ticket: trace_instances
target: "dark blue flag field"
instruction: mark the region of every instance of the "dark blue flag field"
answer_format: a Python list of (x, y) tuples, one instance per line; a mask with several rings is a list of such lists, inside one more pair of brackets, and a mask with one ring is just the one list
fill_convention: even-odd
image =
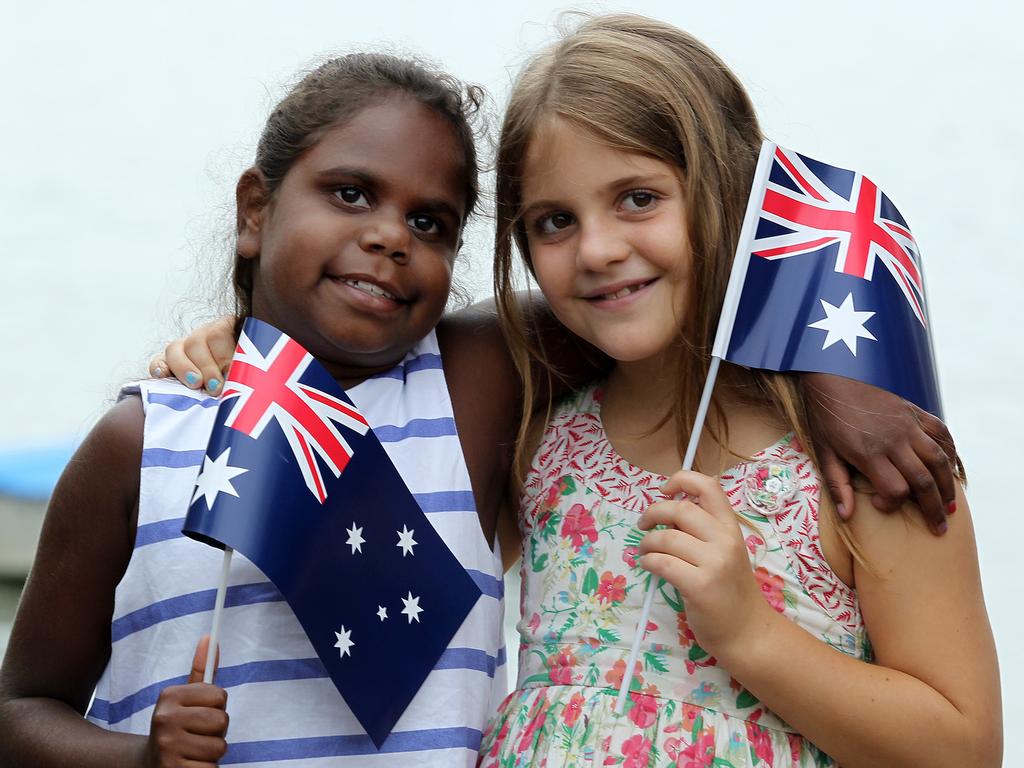
[(363, 416), (324, 368), (295, 341), (266, 324), (249, 317), (240, 337), (183, 532), (212, 545), (236, 549), (261, 569), (288, 601), (334, 684), (379, 749), (481, 594), (478, 588), (434, 530)]

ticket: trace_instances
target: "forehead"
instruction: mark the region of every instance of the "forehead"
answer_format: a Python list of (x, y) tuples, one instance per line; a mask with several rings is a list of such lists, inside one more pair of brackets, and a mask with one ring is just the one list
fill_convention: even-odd
[(337, 167), (358, 170), (396, 190), (404, 191), (411, 196), (447, 201), (456, 210), (465, 215), (466, 157), (453, 125), (436, 110), (405, 96), (393, 96), (364, 108), (343, 123), (328, 128), (301, 160), (314, 173)]
[(539, 123), (529, 142), (523, 165), (523, 205), (528, 206), (535, 200), (561, 198), (605, 187), (621, 179), (669, 174), (673, 176), (678, 175), (672, 166), (651, 156), (614, 148), (596, 134), (559, 117), (548, 117)]

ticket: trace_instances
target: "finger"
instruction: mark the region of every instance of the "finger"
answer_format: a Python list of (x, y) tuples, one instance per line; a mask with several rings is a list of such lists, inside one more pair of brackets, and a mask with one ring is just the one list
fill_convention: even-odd
[(693, 593), (694, 582), (700, 572), (698, 567), (681, 559), (662, 553), (650, 553), (643, 556), (640, 561), (640, 566), (656, 577), (663, 579), (676, 587), (684, 598)]
[(198, 331), (183, 341), (183, 351), (199, 374), (201, 385), (211, 394), (217, 394), (221, 388), (224, 378), (219, 364), (214, 354), (208, 345), (208, 337)]
[(157, 379), (167, 377), (169, 374), (169, 367), (163, 355), (156, 355), (151, 360), (149, 364), (148, 369), (150, 376)]
[(950, 458), (943, 448), (934, 440), (926, 434), (922, 433), (914, 438), (911, 443), (914, 452), (930, 473), (937, 487), (946, 514), (951, 514), (955, 509), (957, 483), (954, 477)]
[(224, 755), (227, 749), (227, 744), (225, 739), (221, 737), (203, 735), (192, 733), (183, 733), (180, 738), (180, 753), (184, 759), (190, 759), (200, 762), (216, 764)]
[(704, 541), (709, 541), (714, 538), (717, 528), (717, 524), (714, 517), (701, 507), (689, 500), (682, 501), (666, 501), (653, 504), (646, 510), (638, 521), (638, 527), (642, 530), (650, 530), (660, 525), (669, 526), (688, 533)]
[(932, 414), (916, 406), (913, 406), (916, 418), (922, 429), (943, 451), (951, 462), (955, 462), (957, 458), (955, 443), (952, 436), (944, 422)]
[(661, 490), (668, 495), (674, 495), (681, 492), (686, 494), (690, 501), (694, 502), (720, 520), (733, 520), (733, 512), (718, 479), (692, 470), (680, 470), (671, 476)]
[(946, 505), (942, 500), (937, 486), (931, 473), (909, 446), (892, 457), (893, 463), (902, 474), (912, 492), (923, 517), (931, 530), (938, 534), (945, 533), (946, 525), (945, 519)]
[[(176, 707), (183, 710), (187, 710), (208, 708), (212, 710), (222, 710), (226, 708), (227, 700), (227, 692), (221, 686), (199, 682), (194, 682), (167, 687), (162, 691), (158, 700), (163, 702), (168, 706)], [(187, 717), (187, 714), (177, 713), (175, 717)], [(167, 711), (165, 706), (162, 710)]]
[[(219, 706), (197, 705), (191, 705), (185, 707), (181, 712), (179, 724), (182, 729), (190, 733), (207, 736), (222, 737), (226, 735), (229, 723), (229, 718), (226, 710)], [(217, 691), (196, 691), (199, 695), (221, 701), (226, 705), (227, 696), (222, 688)]]
[[(199, 640), (193, 657), (191, 670), (189, 674), (188, 683), (197, 683), (203, 681), (209, 651), (210, 635), (203, 635)], [(219, 647), (216, 651), (214, 662), (215, 671), (219, 663)]]
[(849, 466), (826, 444), (822, 444), (817, 453), (821, 471), (823, 475), (839, 516), (842, 520), (848, 520), (852, 515), (855, 503), (854, 491), (850, 479)]
[(649, 554), (663, 554), (686, 562), (696, 566), (700, 565), (702, 561), (702, 550), (707, 548), (708, 544), (684, 532), (673, 529), (660, 529), (646, 533), (638, 547), (641, 556)]
[(164, 351), (164, 357), (170, 371), (179, 382), (192, 389), (198, 389), (203, 381), (201, 373), (185, 351), (183, 340), (177, 340), (168, 344)]
[(872, 500), (874, 506), (880, 511), (888, 513), (897, 511), (905, 501), (910, 498), (910, 488), (902, 473), (895, 467), (887, 455), (877, 455), (874, 459), (861, 468), (875, 491)]
[(220, 372), (225, 375), (230, 367), (235, 352), (236, 344), (233, 331), (234, 325), (233, 320), (230, 325), (222, 327), (217, 325), (216, 330), (211, 332), (207, 340), (209, 350)]

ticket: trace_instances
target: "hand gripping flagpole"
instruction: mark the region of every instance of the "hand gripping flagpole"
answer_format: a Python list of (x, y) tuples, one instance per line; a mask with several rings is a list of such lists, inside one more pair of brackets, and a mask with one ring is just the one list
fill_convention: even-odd
[[(726, 355), (750, 255), (750, 245), (756, 230), (756, 225), (763, 195), (755, 195), (753, 191), (764, 189), (776, 147), (774, 143), (765, 140), (762, 144), (746, 212), (720, 317), (708, 373), (683, 460), (682, 470), (689, 472), (692, 468), (722, 358)], [(646, 634), (651, 608), (656, 591), (655, 584), (656, 579), (652, 573), (648, 579), (641, 615), (637, 625), (614, 710), (617, 715), (623, 712), (632, 681), (641, 643)]]
[(222, 561), (221, 576), (216, 596), (212, 624), (203, 680), (204, 683), (212, 683), (214, 678), (217, 647), (219, 639), (221, 618), (223, 613), (229, 572), (233, 549), (229, 547), (225, 547)]

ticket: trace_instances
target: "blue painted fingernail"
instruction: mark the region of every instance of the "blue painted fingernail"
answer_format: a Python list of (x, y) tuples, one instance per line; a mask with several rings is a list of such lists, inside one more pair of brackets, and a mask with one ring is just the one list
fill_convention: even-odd
[(216, 390), (220, 385), (220, 381), (216, 378), (210, 378), (207, 383), (207, 387), (208, 391), (212, 392)]
[(196, 386), (200, 380), (198, 374), (190, 371), (185, 375), (185, 379), (186, 383), (190, 386)]

